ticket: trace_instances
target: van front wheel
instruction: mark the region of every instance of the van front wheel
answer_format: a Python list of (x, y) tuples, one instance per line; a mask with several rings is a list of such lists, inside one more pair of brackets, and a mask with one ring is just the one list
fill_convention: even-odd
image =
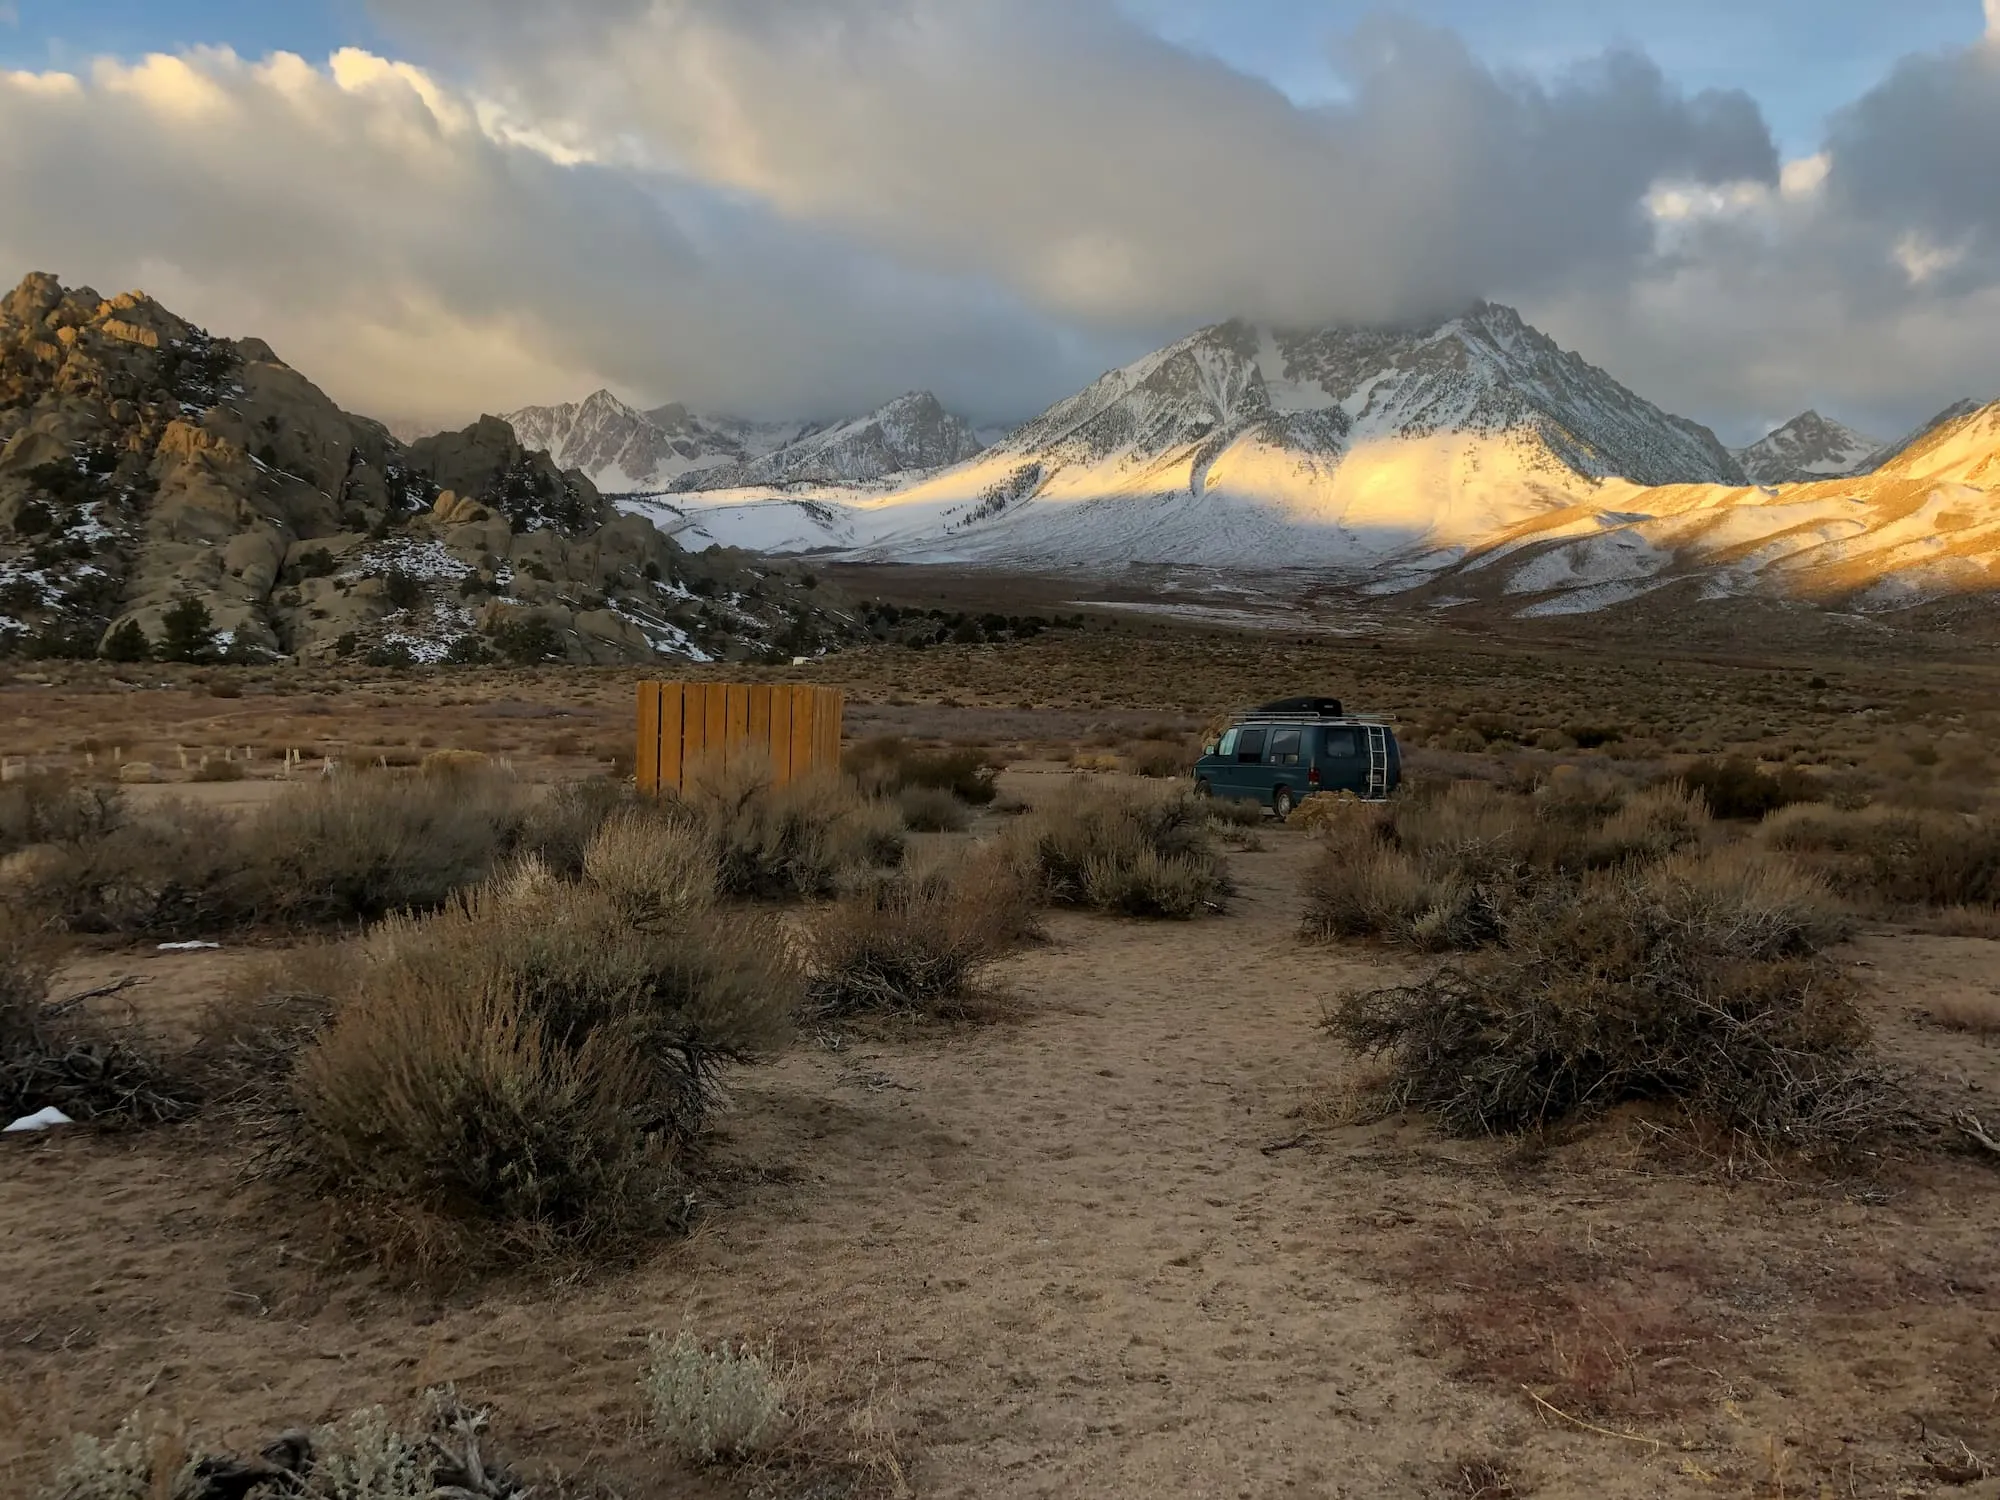
[(1275, 819), (1281, 823), (1287, 820), (1294, 807), (1293, 795), (1288, 787), (1280, 786), (1274, 794), (1272, 806)]
[(1210, 798), (1213, 794), (1211, 785), (1207, 779), (1198, 779), (1195, 784), (1195, 794), (1202, 798)]

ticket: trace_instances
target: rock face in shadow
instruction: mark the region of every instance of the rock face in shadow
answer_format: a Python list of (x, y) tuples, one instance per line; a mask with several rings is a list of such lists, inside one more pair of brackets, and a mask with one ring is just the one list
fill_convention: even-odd
[(357, 656), (385, 661), (509, 659), (614, 662), (652, 658), (791, 657), (837, 642), (850, 628), (798, 570), (721, 551), (692, 556), (645, 520), (615, 512), (584, 476), (524, 447), (499, 417), (405, 445), (378, 422), (346, 413), (259, 339), (218, 339), (136, 292), (108, 299), (34, 273), (0, 301), (0, 653), (69, 656), (132, 651), (135, 627), (155, 655)]

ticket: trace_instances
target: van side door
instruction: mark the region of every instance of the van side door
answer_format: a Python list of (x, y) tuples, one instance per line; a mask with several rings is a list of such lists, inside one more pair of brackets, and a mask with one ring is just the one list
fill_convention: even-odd
[(1237, 732), (1234, 761), (1229, 770), (1230, 780), (1224, 794), (1232, 797), (1267, 800), (1270, 790), (1268, 769), (1263, 762), (1270, 730), (1262, 725), (1242, 726)]
[(1294, 805), (1310, 793), (1309, 774), (1311, 762), (1308, 738), (1312, 731), (1299, 725), (1281, 725), (1272, 727), (1266, 755), (1268, 786), (1264, 791), (1265, 800), (1269, 800), (1281, 785), (1289, 788)]
[(1318, 731), (1320, 741), (1317, 765), (1320, 770), (1320, 789), (1324, 791), (1348, 791), (1360, 796), (1364, 792), (1367, 776), (1367, 764), (1360, 730), (1352, 726), (1329, 726)]

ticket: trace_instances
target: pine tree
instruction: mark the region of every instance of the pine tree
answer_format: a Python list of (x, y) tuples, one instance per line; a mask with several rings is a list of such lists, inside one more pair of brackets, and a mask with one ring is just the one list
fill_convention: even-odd
[(145, 633), (136, 620), (127, 619), (110, 632), (100, 649), (103, 658), (115, 662), (138, 662), (150, 659), (152, 653), (150, 643)]
[(189, 595), (176, 602), (162, 616), (162, 633), (158, 654), (162, 661), (199, 662), (212, 659), (215, 649), (215, 632), (209, 609), (199, 598)]

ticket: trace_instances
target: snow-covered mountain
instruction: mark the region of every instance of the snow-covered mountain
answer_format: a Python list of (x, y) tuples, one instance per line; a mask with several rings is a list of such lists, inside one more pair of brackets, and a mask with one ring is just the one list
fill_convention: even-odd
[(1421, 581), (1433, 591), (1453, 597), (1495, 597), (1518, 601), (1518, 614), (1543, 615), (1588, 612), (1682, 582), (1704, 597), (1758, 594), (1818, 600), (1864, 611), (1892, 610), (1953, 594), (2000, 590), (2000, 403), (1957, 406), (1866, 474), (1772, 487), (1677, 486), (1629, 489), (1495, 536), (1460, 563)]
[(944, 468), (972, 458), (986, 447), (968, 422), (946, 410), (931, 392), (912, 392), (863, 417), (806, 432), (777, 450), (744, 461), (685, 473), (669, 487), (684, 491), (808, 485), (862, 485), (900, 474)]
[(1482, 303), (1460, 316), (1417, 328), (1284, 331), (1231, 322), (1204, 329), (1099, 380), (971, 460), (882, 496), (820, 493), (795, 517), (770, 513), (786, 503), (747, 489), (714, 493), (688, 515), (696, 534), (768, 547), (777, 535), (882, 556), (1057, 566), (1095, 566), (1157, 561), (1224, 566), (1350, 565), (1421, 552), (1456, 557), (1508, 525), (1571, 504), (1607, 481), (1743, 483), (1737, 463), (1707, 429), (1663, 412), (1522, 322), (1511, 309)]
[[(1104, 377), (966, 462), (894, 488), (735, 488), (687, 494), (648, 514), (691, 546), (725, 544), (776, 552), (831, 550), (854, 558), (1096, 571), (1138, 564), (1280, 571), (1448, 607), (1478, 601), (1529, 617), (1599, 610), (1678, 584), (1696, 596), (1767, 594), (1838, 601), (1850, 609), (1894, 609), (1961, 590), (2000, 591), (2000, 405), (1959, 404), (1896, 446), (1860, 458), (1867, 472), (1792, 483), (1754, 480), (1706, 429), (1661, 411), (1498, 307), (1485, 305), (1423, 329), (1291, 333), (1231, 323), (1206, 329)], [(1868, 444), (1813, 417), (1763, 448), (1810, 472)]]
[(912, 392), (862, 417), (834, 423), (762, 422), (693, 412), (679, 403), (640, 412), (603, 389), (580, 402), (523, 409), (504, 417), (525, 447), (546, 450), (561, 467), (581, 469), (606, 493), (657, 493), (668, 490), (811, 485), (864, 485), (963, 462), (985, 446), (967, 422), (946, 410), (930, 392)]
[(1887, 445), (1809, 410), (1734, 454), (1747, 477), (1758, 484), (1796, 483), (1866, 472), (1872, 461)]
[(677, 403), (642, 413), (621, 401), (607, 390), (599, 390), (579, 403), (525, 408), (503, 417), (526, 448), (546, 451), (561, 468), (583, 470), (601, 491), (611, 493), (662, 489), (686, 473), (745, 462), (781, 447), (806, 430), (805, 424), (773, 424), (697, 415)]

